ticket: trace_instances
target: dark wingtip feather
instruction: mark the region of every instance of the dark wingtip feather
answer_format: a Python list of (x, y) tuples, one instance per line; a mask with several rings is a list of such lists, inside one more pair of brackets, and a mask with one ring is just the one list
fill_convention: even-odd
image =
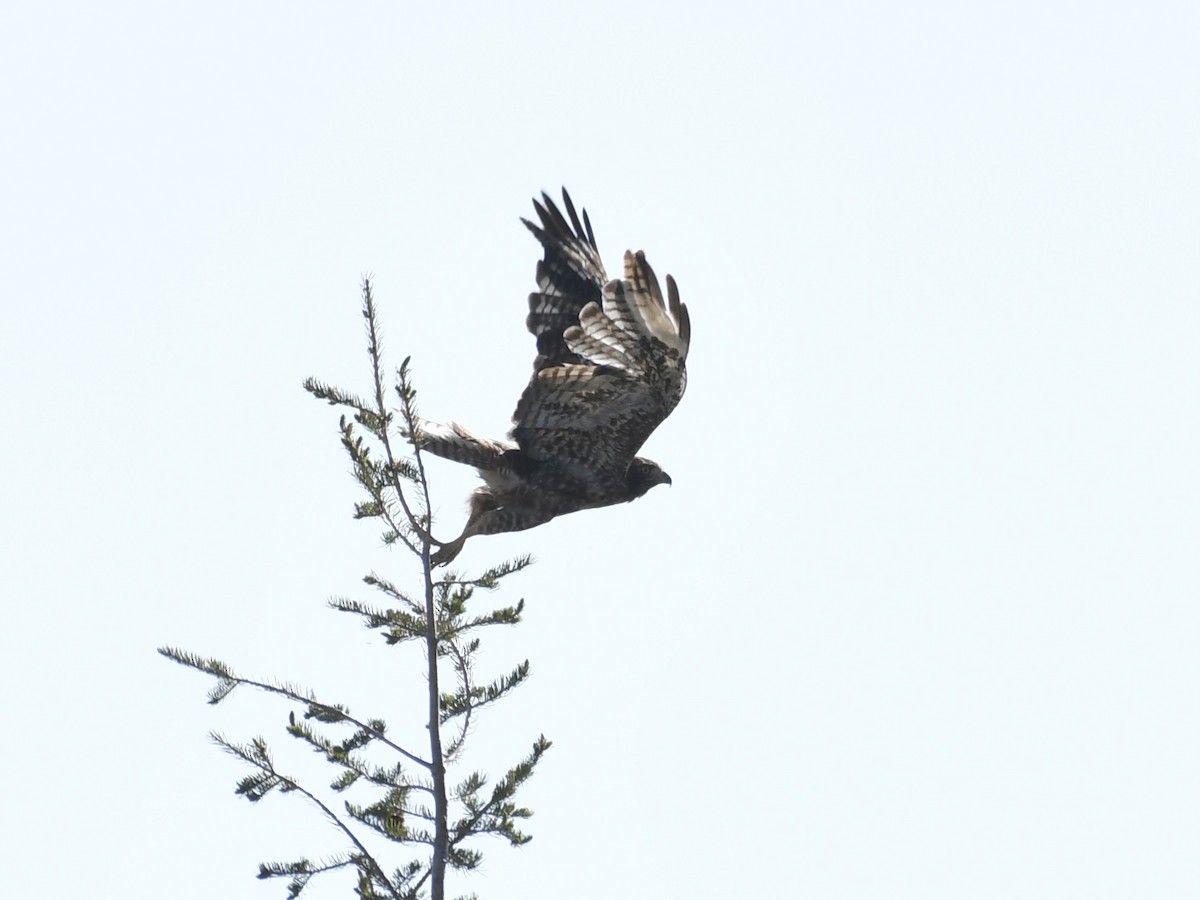
[(666, 277), (668, 293), (668, 301), (670, 312), (675, 320), (681, 337), (685, 345), (690, 345), (690, 319), (686, 305), (681, 302), (678, 288), (675, 279), (669, 273)]
[[(585, 208), (578, 212), (565, 186), (562, 189), (563, 202), (569, 217), (574, 233), (579, 239), (584, 240), (594, 248), (596, 247), (596, 241), (587, 212)], [(581, 222), (580, 211), (582, 215), (582, 222)]]
[(586, 208), (582, 210), (583, 221), (585, 226), (588, 241), (593, 247), (598, 249), (592, 226), (590, 222)]

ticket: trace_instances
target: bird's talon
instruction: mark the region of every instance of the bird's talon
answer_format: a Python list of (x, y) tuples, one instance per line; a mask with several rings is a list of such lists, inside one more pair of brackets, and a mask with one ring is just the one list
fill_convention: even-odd
[(452, 561), (460, 553), (465, 540), (465, 535), (460, 537), (448, 543), (443, 544), (431, 540), (431, 543), (438, 543), (439, 547), (438, 551), (430, 555), (430, 560), (431, 566), (436, 567), (445, 565)]

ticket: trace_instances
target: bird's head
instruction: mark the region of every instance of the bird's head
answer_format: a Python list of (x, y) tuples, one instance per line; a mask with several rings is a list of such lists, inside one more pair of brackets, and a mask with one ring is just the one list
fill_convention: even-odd
[(672, 479), (657, 463), (637, 456), (630, 466), (627, 473), (628, 501), (642, 496), (655, 486), (659, 484), (672, 484)]

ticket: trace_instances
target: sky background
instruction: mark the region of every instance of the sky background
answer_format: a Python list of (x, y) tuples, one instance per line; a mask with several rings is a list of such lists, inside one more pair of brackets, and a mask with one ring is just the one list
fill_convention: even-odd
[[(359, 578), (371, 570), (412, 585), (418, 572), (349, 514), (358, 496), (337, 438), (337, 413), (300, 390), (305, 375), (363, 392), (369, 384), (357, 285), (372, 272), (391, 364), (411, 353), (423, 414), (500, 437), (528, 375), (534, 347), (522, 324), (539, 248), (519, 222), (535, 192), (566, 186), (589, 211), (610, 272), (631, 247), (677, 278), (694, 324), (687, 397), (645, 448), (675, 479), (633, 505), (574, 515), (527, 533), (470, 541), (459, 562), (474, 570), (526, 551), (539, 560), (493, 599), (529, 602), (524, 625), (485, 641), (489, 673), (529, 657), (532, 680), (478, 723), (471, 762), (499, 775), (542, 731), (556, 743), (525, 792), (534, 842), (521, 850), (486, 842), (483, 872), (451, 887), (490, 900), (766, 896), (837, 898), (1191, 898), (1200, 894), (1200, 475), (1200, 164), (1200, 9), (1193, 2), (408, 4), (207, 3), (9, 3), (0, 16), (0, 365), (6, 426), (0, 432), (4, 720), (3, 808), (6, 897), (284, 897), (284, 883), (254, 881), (258, 862), (339, 851), (339, 835), (293, 795), (251, 807), (231, 792), (243, 769), (207, 742), (208, 730), (270, 739), (282, 769), (328, 777), (282, 730), (287, 707), (247, 694), (208, 708), (208, 680), (155, 655), (164, 642), (222, 658), (245, 673), (291, 678), (419, 740), (420, 663), (324, 605), (334, 594), (374, 600)], [(439, 532), (458, 532), (473, 473), (432, 463)], [(348, 897), (350, 884), (334, 877), (304, 896)]]

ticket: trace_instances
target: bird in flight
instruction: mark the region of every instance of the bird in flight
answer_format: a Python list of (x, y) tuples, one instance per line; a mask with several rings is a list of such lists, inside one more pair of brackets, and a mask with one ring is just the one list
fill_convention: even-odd
[(691, 322), (672, 276), (666, 276), (666, 298), (643, 252), (625, 252), (622, 279), (608, 279), (586, 210), (580, 216), (565, 188), (562, 195), (566, 216), (546, 193), (533, 201), (539, 223), (521, 219), (544, 248), (536, 270), (537, 290), (530, 295), (527, 328), (537, 339), (533, 374), (517, 405), (508, 441), (481, 438), (454, 422), (446, 426), (420, 419), (414, 441), (419, 447), (441, 457), (476, 467), (484, 482), (470, 497), (468, 521), (460, 537), (440, 545), (431, 562), (439, 566), (455, 559), (468, 537), (529, 529), (567, 513), (631, 501), (671, 479), (657, 463), (635, 454), (677, 405), (685, 390)]

